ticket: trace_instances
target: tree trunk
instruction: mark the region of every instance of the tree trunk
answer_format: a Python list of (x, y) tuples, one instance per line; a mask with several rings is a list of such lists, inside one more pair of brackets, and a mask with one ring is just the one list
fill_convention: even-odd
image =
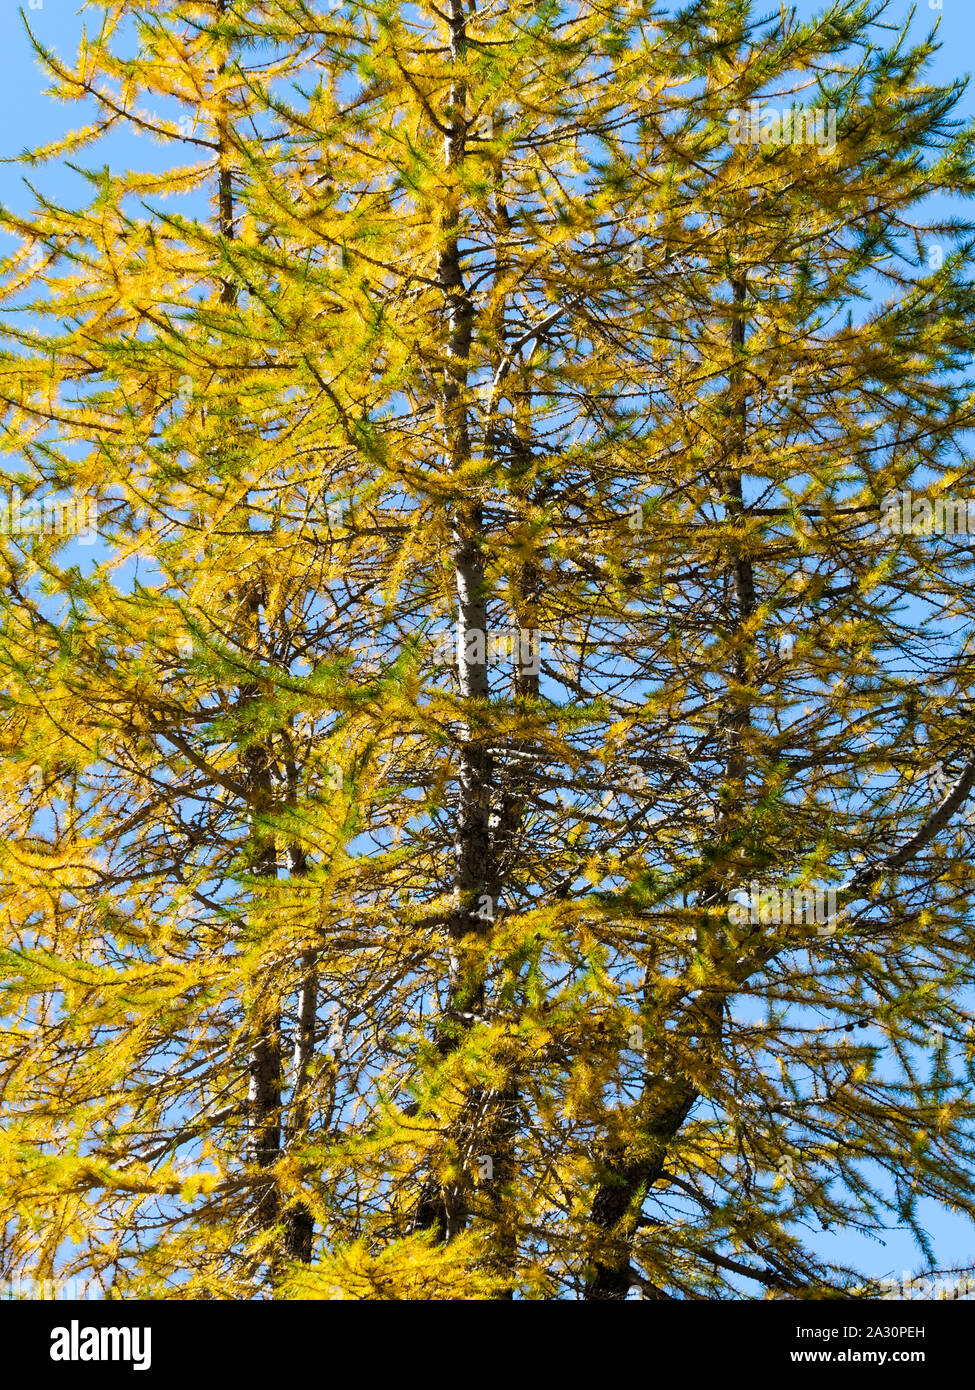
[[(651, 1143), (651, 1156), (643, 1162), (630, 1161), (624, 1143), (608, 1143), (603, 1155), (604, 1175), (593, 1200), (591, 1222), (602, 1239), (584, 1295), (587, 1300), (625, 1300), (631, 1284), (630, 1254), (644, 1196), (663, 1173), (668, 1147), (681, 1129), (700, 1092), (679, 1067), (647, 1078), (640, 1104), (640, 1128)], [(719, 838), (728, 840), (746, 813), (747, 732), (751, 724), (751, 705), (742, 691), (750, 688), (753, 671), (752, 640), (747, 627), (755, 608), (753, 563), (747, 554), (735, 554), (731, 567), (734, 643), (733, 664), (736, 692), (728, 697), (723, 714), (727, 800), (715, 827)], [(729, 384), (735, 432), (730, 451), (734, 465), (720, 480), (728, 518), (739, 518), (744, 511), (742, 467), (747, 426), (747, 400), (738, 358), (745, 341), (747, 284), (743, 274), (732, 279), (731, 352)], [(720, 949), (713, 915), (726, 907), (735, 886), (730, 864), (719, 864), (700, 888), (701, 924), (697, 940), (702, 951), (714, 958)], [(694, 1023), (700, 1052), (715, 1051), (721, 1039), (723, 995), (703, 991), (687, 1015)]]

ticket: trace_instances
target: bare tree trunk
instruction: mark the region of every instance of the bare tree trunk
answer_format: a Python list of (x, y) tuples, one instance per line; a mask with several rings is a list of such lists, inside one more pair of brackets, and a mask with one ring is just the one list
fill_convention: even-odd
[[(272, 1169), (280, 1157), (281, 1131), (282, 1056), (280, 1002), (273, 994), (255, 999), (253, 1034), (249, 1059), (247, 1163), (258, 1169)], [(252, 872), (261, 877), (276, 878), (278, 870), (276, 845), (259, 821), (271, 811), (273, 795), (271, 752), (262, 741), (244, 749), (241, 759), (249, 800), (251, 824)], [(276, 1182), (271, 1176), (256, 1183), (255, 1216), (260, 1230), (272, 1230), (280, 1219), (280, 1201)], [(244, 621), (253, 652), (257, 651), (260, 638), (261, 592), (253, 582), (243, 592)], [(241, 706), (256, 698), (259, 692), (250, 683), (240, 688)]]
[[(254, 1033), (249, 1052), (246, 1160), (252, 1168), (270, 1170), (278, 1162), (281, 1148), (281, 1120), (282, 1062), (280, 1002), (276, 999), (259, 999), (254, 1002)], [(251, 868), (257, 876), (271, 878), (278, 874), (276, 842), (260, 825), (260, 818), (271, 810), (273, 797), (272, 754), (262, 742), (246, 748), (240, 756), (244, 783), (247, 789), (251, 824)], [(216, 120), (218, 156), (217, 217), (220, 234), (230, 241), (234, 236), (234, 201), (227, 110), (222, 104)], [(238, 593), (246, 639), (253, 656), (260, 649), (262, 596), (260, 583), (250, 582)], [(254, 1217), (259, 1230), (272, 1232), (280, 1220), (280, 1200), (276, 1181), (270, 1176), (255, 1185)], [(229, 277), (221, 282), (220, 302), (227, 307), (236, 303), (237, 287)], [(240, 686), (239, 699), (241, 706), (258, 697), (259, 691), (250, 683)], [(225, 11), (225, 0), (217, 0), (218, 15)], [(276, 1259), (272, 1254), (270, 1266), (272, 1276)], [(219, 70), (223, 76), (226, 65), (222, 64)]]
[[(295, 1144), (306, 1130), (309, 1117), (308, 1090), (315, 1047), (319, 984), (316, 950), (310, 948), (301, 952), (299, 997), (294, 1036), (290, 1105), (286, 1135), (286, 1147)], [(306, 1204), (300, 1200), (289, 1205), (284, 1212), (284, 1251), (287, 1258), (309, 1264), (312, 1258), (314, 1223), (312, 1215)], [(286, 861), (291, 879), (302, 877), (308, 872), (306, 858), (300, 847), (293, 845), (288, 848)]]
[(648, 1081), (646, 1092), (656, 1103), (641, 1124), (646, 1140), (652, 1144), (651, 1154), (641, 1162), (629, 1160), (624, 1142), (610, 1143), (605, 1150), (603, 1178), (595, 1194), (590, 1218), (599, 1238), (598, 1251), (584, 1296), (587, 1301), (624, 1301), (633, 1282), (630, 1266), (630, 1249), (637, 1226), (643, 1197), (662, 1175), (669, 1145), (679, 1132), (697, 1097), (697, 1092), (689, 1083), (673, 1083), (664, 1076), (656, 1076)]
[[(515, 1178), (519, 1093), (516, 1059), (512, 1057), (507, 1082), (487, 1098), (484, 1150), (494, 1163), (491, 1179), (485, 1188), (485, 1213), (494, 1227), (493, 1262), (497, 1273), (512, 1276), (517, 1261), (517, 1229), (511, 1208), (504, 1198)], [(515, 648), (513, 690), (516, 701), (537, 701), (540, 688), (541, 639), (539, 605), (542, 578), (540, 566), (532, 557), (521, 562), (511, 582)], [(495, 844), (495, 870), (501, 880), (513, 869), (518, 859), (527, 798), (533, 779), (530, 744), (522, 740), (509, 741), (509, 763), (501, 780)], [(524, 390), (516, 403), (515, 433), (509, 444), (511, 452), (511, 494), (519, 516), (530, 500), (523, 474), (531, 459), (531, 430), (530, 399)], [(505, 1301), (513, 1298), (513, 1287), (509, 1284), (498, 1296)]]
[[(463, 732), (459, 755), (459, 783), (455, 846), (454, 908), (449, 923), (449, 973), (447, 1002), (438, 1026), (438, 1048), (448, 1056), (474, 1021), (483, 1016), (486, 995), (482, 967), (469, 948), (490, 930), (498, 895), (490, 820), (493, 762), (487, 738), (477, 715), (477, 705), (488, 700), (488, 626), (482, 507), (476, 498), (461, 496), (451, 509), (452, 553), (457, 601), (456, 666), (460, 693), (475, 709)], [(453, 174), (465, 154), (467, 88), (462, 80), (453, 83), (445, 116), (445, 164), (448, 183), (438, 275), (447, 323), (446, 365), (442, 385), (445, 464), (450, 472), (459, 476), (471, 457), (466, 399), (474, 311), (462, 271), (459, 240), (460, 210)], [(415, 1228), (435, 1230), (441, 1240), (448, 1240), (464, 1228), (468, 1217), (470, 1173), (444, 1188), (432, 1173), (424, 1183), (414, 1217)], [(463, 63), (467, 47), (466, 22), (462, 0), (450, 0), (447, 16), (452, 61)], [(470, 1095), (461, 1122), (462, 1151), (475, 1158), (477, 1119), (483, 1108), (483, 1096)]]

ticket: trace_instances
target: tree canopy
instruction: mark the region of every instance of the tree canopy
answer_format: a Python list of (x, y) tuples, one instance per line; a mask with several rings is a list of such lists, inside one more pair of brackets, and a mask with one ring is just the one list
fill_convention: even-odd
[[(0, 748), (3, 996), (0, 1054), (5, 1273), (84, 1277), (115, 1297), (434, 1299), (825, 1298), (872, 1290), (875, 1275), (823, 1256), (815, 1233), (908, 1225), (929, 1260), (923, 1201), (975, 1216), (971, 893), (975, 599), (969, 531), (936, 520), (972, 487), (973, 228), (954, 209), (975, 190), (975, 131), (955, 115), (962, 89), (926, 77), (936, 41), (883, 27), (885, 4), (838, 0), (812, 21), (761, 14), (746, 0), (700, 0), (680, 10), (590, 1), (311, 4), (303, 0), (122, 0), (101, 6), (74, 59), (34, 43), (56, 100), (79, 103), (84, 123), (54, 145), (24, 153), (35, 208), (0, 213), (17, 246), (3, 262), (0, 403), (8, 509), (0, 569)], [(97, 162), (123, 131), (154, 143), (142, 170)], [(74, 207), (44, 191), (49, 164), (73, 170)]]

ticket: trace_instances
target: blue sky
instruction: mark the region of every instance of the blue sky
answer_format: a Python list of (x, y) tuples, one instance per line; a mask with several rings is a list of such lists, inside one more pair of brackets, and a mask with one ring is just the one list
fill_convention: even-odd
[[(43, 145), (83, 119), (79, 108), (60, 105), (43, 96), (45, 80), (31, 50), (20, 11), (10, 0), (0, 8), (0, 36), (6, 58), (0, 90), (0, 155), (9, 160), (26, 147)], [(975, 0), (922, 0), (913, 6), (906, 0), (894, 0), (887, 13), (891, 24), (903, 24), (913, 12), (912, 29), (918, 39), (937, 21), (941, 48), (934, 61), (930, 78), (946, 82), (966, 75), (975, 49)], [(891, 1230), (883, 1243), (841, 1235), (816, 1234), (814, 1244), (822, 1253), (859, 1265), (866, 1273), (895, 1274), (924, 1267), (924, 1260), (907, 1232)], [(94, 28), (100, 15), (96, 7), (81, 12), (68, 0), (34, 0), (35, 7), (23, 12), (40, 42), (71, 58), (84, 21)], [(950, 1213), (931, 1211), (929, 1217), (939, 1266), (975, 1261), (975, 1229), (965, 1220)], [(0, 202), (17, 209), (28, 209), (33, 199), (22, 183), (25, 171), (13, 163), (0, 163)], [(135, 166), (164, 160), (167, 153), (145, 142), (115, 138), (111, 143), (112, 154)], [(70, 199), (77, 176), (50, 166), (29, 175), (47, 192)], [(975, 85), (965, 93), (959, 113), (975, 118)], [(802, 0), (796, 7), (802, 17), (816, 13), (823, 6)], [(90, 152), (90, 163), (102, 164), (110, 153)], [(779, 8), (770, 3), (764, 14)]]

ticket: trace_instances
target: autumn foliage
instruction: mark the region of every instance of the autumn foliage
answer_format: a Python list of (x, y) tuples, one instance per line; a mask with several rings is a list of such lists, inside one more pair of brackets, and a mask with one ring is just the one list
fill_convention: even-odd
[[(9, 523), (0, 539), (1, 1170), (4, 1277), (83, 1277), (115, 1297), (428, 1299), (823, 1298), (874, 1288), (876, 1276), (826, 1259), (815, 1233), (909, 1225), (928, 1260), (922, 1199), (975, 1216), (971, 891), (975, 598), (969, 537), (883, 523), (892, 493), (934, 499), (972, 491), (972, 228), (951, 210), (975, 190), (975, 133), (953, 117), (960, 91), (928, 83), (932, 46), (878, 26), (883, 6), (841, 0), (808, 25), (718, 0), (670, 14), (635, 3), (310, 4), (300, 0), (109, 3), (73, 58), (35, 45), (55, 97), (82, 110), (73, 134), (22, 156), (35, 210), (4, 212), (2, 406), (4, 495), (81, 502), (98, 535)], [(836, 141), (782, 139), (783, 122), (742, 135), (754, 107), (834, 114)], [(782, 911), (791, 892), (833, 894), (835, 915)]]

